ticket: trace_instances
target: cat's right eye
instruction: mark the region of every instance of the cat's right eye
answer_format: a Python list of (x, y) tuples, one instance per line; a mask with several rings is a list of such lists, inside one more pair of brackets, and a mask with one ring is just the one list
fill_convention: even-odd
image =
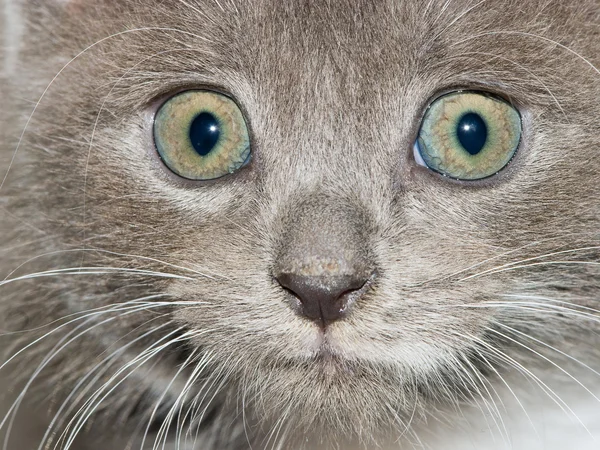
[(219, 178), (238, 170), (249, 162), (251, 153), (248, 129), (242, 112), (232, 99), (222, 94), (207, 90), (189, 90), (173, 96), (160, 107), (154, 119), (154, 139), (157, 151), (165, 164), (171, 171), (184, 178), (194, 180), (209, 180)]

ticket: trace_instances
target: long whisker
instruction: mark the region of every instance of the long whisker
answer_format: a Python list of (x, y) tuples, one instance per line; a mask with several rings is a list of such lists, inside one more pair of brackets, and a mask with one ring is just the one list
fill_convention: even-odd
[[(196, 382), (207, 366), (211, 363), (213, 358), (211, 353), (206, 353), (201, 360), (197, 363), (176, 400), (167, 414), (158, 432), (153, 446), (155, 450), (162, 440), (164, 446), (176, 411), (180, 412), (177, 415), (179, 425), (177, 429), (175, 442), (179, 442), (181, 435), (181, 428), (187, 419), (187, 413), (182, 419), (181, 415), (181, 411), (184, 405), (188, 395), (195, 382)], [(199, 389), (201, 391), (205, 388), (206, 384)], [(142, 449), (143, 445), (139, 447)]]
[[(71, 402), (71, 400), (88, 379), (99, 369), (103, 366), (107, 366), (104, 369), (99, 371), (90, 381), (87, 388), (83, 390), (79, 393), (78, 398), (73, 401), (71, 407), (65, 411), (65, 417), (70, 414), (75, 405), (77, 405), (82, 397), (86, 395), (89, 390), (104, 374), (109, 367), (109, 363), (126, 350), (138, 342), (159, 331), (173, 322), (169, 321), (158, 326), (136, 338), (113, 352), (87, 372), (78, 382), (56, 412), (45, 433), (37, 450), (43, 450), (44, 446), (51, 445), (51, 441), (48, 441), (51, 433), (55, 426), (59, 421), (59, 417)], [(145, 325), (158, 318), (154, 318), (144, 324)]]
[(579, 309), (593, 313), (600, 314), (600, 309), (590, 307), (567, 301), (554, 299), (542, 296), (538, 296), (526, 294), (502, 294), (501, 297), (508, 298), (526, 299), (537, 300), (548, 302), (561, 305), (565, 305), (569, 306), (574, 309)]
[[(168, 294), (156, 294), (135, 300), (121, 303), (114, 303), (95, 308), (89, 309), (68, 314), (43, 325), (37, 327), (15, 331), (0, 333), (0, 336), (11, 336), (13, 335), (30, 333), (50, 327), (56, 324), (64, 323), (62, 327), (53, 330), (56, 331), (73, 322), (63, 323), (63, 322), (71, 318), (76, 317), (75, 321), (80, 320), (84, 315), (119, 306), (130, 305), (140, 305), (154, 298), (168, 297)], [(172, 302), (162, 302), (166, 305)], [(174, 305), (182, 302), (173, 302)], [(156, 302), (148, 302), (148, 304), (153, 304)]]
[(192, 280), (193, 278), (184, 276), (154, 271), (128, 268), (108, 267), (82, 267), (80, 268), (67, 268), (44, 271), (28, 274), (13, 278), (0, 281), (0, 287), (13, 282), (45, 277), (50, 277), (62, 275), (72, 275), (76, 276), (87, 275), (103, 275), (117, 273), (127, 273), (139, 275), (187, 280)]
[[(0, 367), (1, 369), (22, 353), (45, 338), (68, 325), (80, 320), (87, 319), (84, 323), (78, 326), (59, 341), (59, 342), (36, 370), (9, 411), (0, 425), (0, 430), (4, 425), (8, 417), (12, 414), (4, 446), (6, 447), (12, 426), (17, 410), (32, 382), (49, 362), (68, 345), (83, 335), (95, 328), (114, 320), (119, 317), (141, 311), (146, 311), (150, 308), (155, 308), (163, 306), (183, 305), (188, 307), (191, 305), (196, 307), (200, 305), (207, 305), (203, 302), (148, 302), (149, 299), (162, 297), (165, 295), (154, 295), (140, 299), (106, 307), (97, 308), (92, 312), (86, 311), (80, 316), (52, 330), (20, 350), (6, 361)], [(72, 334), (76, 333), (78, 329), (84, 326), (100, 314), (106, 314), (112, 312), (121, 312), (118, 316), (107, 319), (88, 328), (63, 344)], [(85, 376), (82, 382), (95, 371), (95, 368)]]
[[(212, 330), (196, 331), (189, 331), (180, 336), (167, 340), (184, 329), (180, 327), (168, 334), (158, 340), (136, 357), (123, 366), (101, 387), (91, 396), (70, 421), (62, 435), (64, 436), (69, 433), (63, 450), (68, 450), (72, 445), (76, 437), (100, 404), (101, 404), (124, 382), (138, 369), (161, 352), (175, 343), (185, 341), (191, 338), (205, 333)], [(117, 381), (116, 380), (133, 365), (137, 365)], [(104, 392), (113, 382), (114, 384), (108, 391)], [(71, 426), (73, 429), (69, 432)]]
[[(87, 248), (79, 248), (53, 251), (40, 254), (26, 260), (10, 272), (5, 278), (5, 281), (7, 279), (21, 268), (29, 263), (41, 258), (54, 255), (78, 252), (92, 252), (124, 257), (158, 263), (165, 266), (175, 268), (211, 279), (215, 279), (213, 277), (188, 267), (178, 265), (154, 258), (140, 255), (129, 254), (116, 252), (93, 247)], [(222, 275), (216, 275), (220, 278), (231, 280), (230, 278)]]
[[(525, 250), (531, 248), (547, 243), (555, 241), (563, 242), (567, 237), (576, 237), (587, 236), (596, 238), (599, 233), (582, 233), (573, 233), (565, 235), (550, 237), (525, 244), (519, 247), (505, 251), (501, 253), (485, 259), (453, 273), (419, 283), (417, 285), (422, 285), (439, 280), (451, 280), (464, 273), (486, 264), (509, 256)], [(598, 245), (590, 247), (584, 247), (559, 251), (536, 256), (533, 259), (539, 259), (560, 254), (564, 254), (599, 249)], [(490, 271), (498, 268), (502, 268), (532, 260), (531, 258), (508, 263), (488, 270)], [(466, 276), (461, 282), (469, 278)]]
[(590, 366), (582, 361), (564, 352), (559, 349), (544, 342), (528, 334), (506, 325), (496, 321), (494, 321), (495, 324), (513, 333), (520, 335), (554, 351), (567, 358), (575, 362), (585, 368), (589, 370), (596, 375), (600, 377), (600, 372), (594, 369)]
[(485, 275), (493, 275), (504, 272), (509, 271), (529, 268), (538, 266), (559, 265), (581, 265), (600, 266), (600, 262), (586, 261), (580, 261), (565, 260), (561, 261), (552, 261), (538, 262), (529, 264), (519, 265), (514, 265), (501, 269), (492, 269), (473, 275), (464, 278), (458, 281), (465, 281), (470, 279), (479, 277)]
[(396, 422), (403, 427), (402, 431), (400, 432), (398, 436), (394, 441), (395, 444), (398, 444), (402, 438), (411, 432), (411, 426), (415, 419), (419, 401), (417, 396), (415, 396), (412, 409), (411, 414), (408, 420), (404, 421), (400, 418), (395, 410), (390, 405), (386, 403), (386, 406), (393, 415)]
[(487, 0), (481, 0), (476, 4), (470, 7), (457, 16), (443, 29), (428, 41), (428, 43), (424, 46), (427, 48), (456, 23), (461, 19), (466, 16), (475, 9), (482, 5)]
[[(196, 382), (207, 366), (212, 362), (213, 358), (212, 353), (208, 352), (203, 357), (196, 365), (181, 393), (176, 403), (179, 402), (178, 424), (175, 441), (179, 450), (182, 435), (183, 433), (183, 426), (186, 422), (191, 409), (189, 409), (185, 416), (182, 416), (182, 410), (192, 385)], [(200, 392), (203, 388), (202, 386), (199, 390)], [(189, 408), (193, 408), (194, 404)]]
[(192, 360), (196, 355), (197, 349), (195, 349), (188, 357), (185, 361), (176, 372), (166, 387), (161, 395), (157, 400), (153, 409), (150, 415), (140, 447), (141, 450), (143, 450), (146, 437), (148, 434), (153, 420), (159, 408), (162, 404), (166, 396), (171, 389), (172, 386), (176, 380), (180, 375), (190, 364)]
[(585, 63), (597, 73), (600, 74), (600, 70), (588, 59), (579, 53), (567, 46), (553, 39), (542, 36), (536, 34), (518, 31), (513, 31), (509, 30), (507, 31), (491, 31), (472, 35), (464, 39), (451, 44), (451, 46), (456, 46), (471, 40), (478, 39), (485, 36), (504, 35), (510, 35), (530, 37), (551, 43), (574, 55)]
[[(476, 276), (500, 269), (517, 265), (527, 262), (543, 259), (554, 256), (561, 255), (578, 252), (583, 252), (593, 250), (599, 250), (600, 246), (586, 246), (588, 247), (583, 247), (565, 250), (557, 251), (536, 256), (512, 262), (484, 271), (478, 273), (469, 277), (465, 277), (460, 281), (463, 281)], [(506, 253), (509, 254), (515, 252), (513, 251)], [(521, 250), (526, 247), (524, 247), (517, 250)], [(470, 268), (476, 267), (475, 265)]]
[(542, 390), (566, 415), (574, 418), (593, 439), (594, 436), (580, 418), (564, 400), (552, 389), (536, 375), (513, 358), (509, 356), (504, 352), (492, 346), (483, 340), (479, 339), (478, 342), (482, 345), (498, 358), (516, 369), (520, 372), (524, 374), (536, 383)]
[(213, 17), (212, 17), (193, 5), (189, 4), (187, 1), (183, 0), (178, 0), (181, 4), (185, 6), (185, 8), (190, 10), (192, 11), (199, 16), (210, 22), (214, 25), (218, 26)]
[[(234, 365), (231, 362), (232, 356), (229, 356), (220, 367), (217, 371), (212, 372), (197, 394), (192, 405), (190, 420), (190, 426), (186, 437), (191, 434), (191, 425), (196, 421), (196, 430), (193, 443), (191, 448), (196, 448), (202, 422), (206, 413), (216, 397), (220, 393), (232, 374)], [(207, 397), (212, 390), (213, 394), (207, 401)], [(215, 389), (215, 383), (220, 379), (221, 381)], [(200, 410), (201, 405), (205, 405), (201, 412)], [(229, 372), (224, 371), (228, 367), (230, 367)], [(204, 393), (201, 398), (202, 391)]]
[[(63, 350), (74, 341), (98, 327), (115, 320), (120, 317), (144, 310), (149, 306), (145, 306), (137, 309), (131, 309), (97, 323), (85, 329), (71, 338), (79, 329), (85, 326), (93, 320), (93, 316), (77, 326), (63, 337), (59, 341), (50, 352), (42, 361), (29, 379), (17, 398), (10, 407), (4, 418), (0, 423), (1, 430), (10, 418), (5, 438), (3, 449), (7, 449), (8, 442), (10, 435), (10, 431), (20, 405), (33, 382), (46, 366)], [(7, 364), (6, 361), (3, 366)]]
[[(552, 360), (529, 346), (513, 338), (490, 327), (485, 327), (487, 331), (497, 334), (503, 338), (508, 340), (529, 351), (549, 363), (567, 376), (580, 386), (597, 401), (600, 402), (600, 399), (586, 386), (569, 372)], [(519, 335), (529, 336), (511, 328), (500, 324), (504, 328), (508, 329)], [(546, 344), (543, 345), (557, 352), (566, 356), (568, 356), (557, 349)], [(570, 358), (581, 364), (577, 359)], [(599, 373), (590, 368), (594, 373), (598, 374)]]
[[(160, 427), (156, 435), (153, 445), (154, 450), (158, 446), (163, 438), (166, 439), (176, 410), (180, 411), (186, 401), (188, 393), (192, 386), (197, 380), (208, 363), (211, 359), (210, 354), (205, 354), (200, 361), (196, 364), (181, 391), (171, 406)], [(140, 450), (143, 450), (149, 426), (140, 445)], [(180, 414), (177, 419), (181, 421)], [(180, 433), (178, 429), (176, 433)]]
[(245, 370), (242, 380), (241, 406), (242, 422), (243, 429), (246, 441), (250, 450), (253, 450), (250, 437), (249, 437), (247, 421), (246, 412), (246, 401), (248, 386), (248, 381), (247, 376)]
[(153, 302), (145, 302), (145, 301), (165, 296), (163, 294), (156, 294), (132, 301), (104, 306), (82, 312), (80, 317), (71, 320), (55, 328), (27, 345), (18, 351), (0, 365), (0, 371), (21, 354), (51, 335), (72, 324), (78, 321), (98, 315), (98, 313), (106, 313), (132, 310), (137, 311), (141, 306), (157, 304)]
[[(511, 394), (525, 415), (532, 428), (538, 437), (539, 438), (540, 436), (529, 414), (519, 398), (515, 392), (506, 380), (478, 347), (471, 348), (475, 351), (488, 368), (494, 372), (494, 373), (508, 390)], [(483, 341), (479, 338), (472, 335), (468, 333), (461, 333), (453, 332), (467, 339), (482, 345)]]
[(502, 436), (502, 430), (495, 417), (495, 414), (490, 405), (488, 400), (483, 395), (478, 385), (471, 376), (462, 364), (454, 356), (455, 365), (457, 369), (455, 369), (461, 383), (466, 392), (471, 392), (473, 388), (477, 394), (477, 398), (471, 393), (470, 394), (470, 403), (474, 403), (480, 411), (492, 438), (495, 443), (495, 435), (484, 409), (480, 404), (479, 400), (483, 401), (484, 404), (499, 432)]
[[(197, 423), (195, 436), (192, 448), (195, 448), (199, 433), (200, 426), (208, 408), (221, 390), (227, 380), (227, 376), (222, 376), (225, 369), (229, 364), (231, 360), (231, 356), (230, 355), (221, 366), (219, 370), (210, 374), (210, 376), (199, 391), (199, 392), (193, 402), (198, 406), (192, 410), (190, 422), (195, 422)], [(215, 393), (207, 401), (207, 397), (212, 390)], [(216, 381), (221, 379), (221, 383), (215, 388)], [(200, 413), (199, 409), (202, 405), (206, 405)], [(200, 395), (204, 390), (204, 393), (200, 399)]]
[(514, 302), (492, 301), (470, 304), (452, 305), (446, 307), (471, 308), (475, 309), (480, 308), (516, 309), (521, 311), (543, 313), (558, 315), (559, 314), (568, 317), (576, 317), (598, 323), (600, 323), (600, 317), (595, 314), (593, 314), (583, 311), (579, 311), (574, 308), (567, 308), (563, 306), (534, 302)]
[[(172, 342), (168, 339), (172, 336), (175, 335), (184, 328), (180, 327), (164, 336), (144, 350), (137, 356), (124, 365), (106, 382), (92, 394), (75, 414), (65, 428), (55, 445), (55, 449), (62, 442), (66, 439), (66, 442), (62, 450), (66, 450), (71, 447), (72, 442), (79, 432), (84, 423), (86, 423), (91, 414), (87, 414), (90, 410), (94, 411), (96, 408), (118, 385), (135, 372), (134, 371), (158, 353), (153, 353), (154, 349), (165, 340), (169, 340), (167, 344)], [(98, 398), (111, 383), (130, 367), (141, 361), (142, 361), (138, 366), (131, 371), (123, 378), (109, 391), (107, 395), (97, 402)]]
[[(464, 362), (475, 376), (480, 384), (484, 389), (494, 408), (494, 414), (490, 409), (490, 411), (505, 444), (508, 444), (510, 435), (500, 410), (494, 399), (494, 396), (497, 398), (504, 410), (506, 409), (499, 394), (492, 383), (480, 375), (479, 371), (476, 369), (468, 358), (464, 358)], [(494, 394), (489, 390), (488, 385), (489, 385)], [(498, 416), (498, 421), (494, 418)], [(468, 370), (464, 372), (468, 374)]]

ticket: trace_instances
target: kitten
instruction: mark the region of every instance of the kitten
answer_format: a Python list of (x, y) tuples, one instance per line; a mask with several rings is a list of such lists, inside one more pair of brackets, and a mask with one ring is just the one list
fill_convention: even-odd
[(600, 438), (600, 374), (598, 308), (600, 297), (600, 114), (600, 4), (594, 0), (305, 1), (175, 0), (158, 1), (6, 0), (3, 13), (0, 137), (0, 290), (3, 361), (0, 425), (7, 449), (402, 449), (596, 449)]

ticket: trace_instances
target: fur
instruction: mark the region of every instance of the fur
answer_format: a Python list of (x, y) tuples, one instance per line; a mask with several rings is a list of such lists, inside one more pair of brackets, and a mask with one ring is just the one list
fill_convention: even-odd
[[(4, 432), (9, 428), (11, 401), (23, 399), (7, 448), (118, 449), (143, 448), (179, 448), (222, 449), (428, 448), (439, 450), (478, 448), (596, 448), (600, 432), (600, 361), (598, 335), (600, 241), (599, 72), (600, 5), (596, 0), (300, 1), (177, 0), (113, 1), (5, 0), (4, 18), (2, 100), (0, 115), (0, 263), (0, 296), (5, 360), (23, 348), (1, 372), (7, 374)], [(522, 112), (524, 131), (518, 154), (506, 169), (489, 179), (468, 183), (443, 178), (414, 162), (411, 151), (425, 107), (439, 94), (459, 89), (478, 89), (505, 97)], [(152, 117), (161, 102), (178, 91), (200, 87), (223, 90), (236, 99), (250, 124), (253, 162), (235, 175), (210, 182), (188, 182), (175, 177), (159, 161), (152, 140)], [(376, 267), (377, 278), (346, 319), (331, 324), (325, 333), (290, 309), (285, 291), (272, 279), (281, 255), (308, 252), (328, 243), (356, 253)]]

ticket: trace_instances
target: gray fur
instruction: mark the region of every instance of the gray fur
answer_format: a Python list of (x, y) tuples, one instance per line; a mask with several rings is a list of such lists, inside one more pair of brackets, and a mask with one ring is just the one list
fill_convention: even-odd
[[(89, 377), (67, 404), (75, 409), (61, 413), (46, 444), (52, 449), (71, 417), (105, 381), (162, 337), (197, 332), (193, 338), (171, 345), (125, 379), (99, 404), (71, 448), (89, 450), (115, 436), (114, 448), (136, 448), (158, 400), (159, 414), (175, 405), (195, 364), (170, 383), (185, 358), (204, 363), (182, 407), (202, 423), (194, 449), (391, 447), (451, 449), (451, 429), (462, 420), (459, 411), (484, 405), (487, 398), (510, 401), (502, 377), (519, 396), (549, 397), (535, 382), (527, 383), (498, 351), (559, 386), (580, 387), (547, 359), (584, 381), (591, 392), (600, 391), (598, 343), (600, 184), (599, 45), (600, 4), (595, 0), (379, 1), (179, 0), (157, 1), (25, 0), (21, 43), (5, 47), (0, 126), (0, 204), (0, 270), (11, 282), (0, 285), (3, 330), (30, 332), (4, 336), (7, 356), (48, 331), (57, 330), (13, 360), (12, 391), (18, 394), (44, 357), (86, 328), (91, 328), (55, 356), (30, 387), (20, 411), (38, 411), (42, 435), (76, 384), (107, 356), (122, 347), (97, 378)], [(424, 109), (437, 94), (458, 89), (479, 89), (502, 95), (518, 107), (524, 119), (524, 139), (515, 160), (495, 177), (470, 184), (448, 180), (414, 164), (412, 148)], [(200, 86), (212, 86), (231, 94), (243, 109), (252, 131), (253, 162), (237, 174), (212, 182), (185, 182), (165, 170), (152, 147), (152, 113), (169, 94)], [(290, 308), (285, 292), (271, 276), (284, 255), (312, 252), (326, 244), (365, 257), (378, 273), (373, 285), (346, 319), (332, 324), (324, 335)], [(68, 315), (150, 296), (167, 304), (118, 317), (115, 312), (58, 328)], [(34, 431), (20, 415), (9, 449), (25, 448), (18, 441)], [(24, 275), (69, 267), (74, 272), (21, 280)], [(566, 427), (565, 443), (585, 432), (577, 421)], [(197, 425), (192, 424), (187, 448), (191, 448)], [(441, 436), (441, 447), (427, 436)]]

